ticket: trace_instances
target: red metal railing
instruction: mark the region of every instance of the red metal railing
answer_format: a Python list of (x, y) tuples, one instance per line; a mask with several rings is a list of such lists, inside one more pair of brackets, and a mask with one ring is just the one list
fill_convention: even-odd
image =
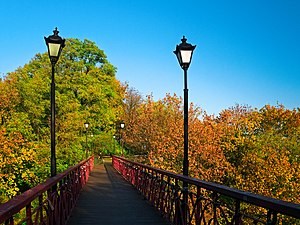
[[(180, 175), (162, 170), (114, 156), (113, 161), (114, 168), (121, 173), (126, 180), (136, 187), (138, 191), (146, 197), (161, 213), (167, 219), (174, 225), (207, 224), (265, 224), (300, 224), (300, 204), (295, 204), (239, 190), (225, 186)], [(183, 182), (188, 183), (189, 187), (187, 191), (182, 188)], [(183, 195), (188, 194), (188, 203), (183, 203)], [(187, 214), (182, 211), (187, 208)], [(186, 214), (188, 219), (183, 219)]]
[(92, 157), (70, 168), (64, 172), (49, 179), (46, 182), (35, 187), (14, 198), (6, 203), (0, 205), (0, 224), (10, 225), (17, 224), (35, 225), (39, 224), (56, 225), (62, 225), (66, 223), (77, 200), (81, 190), (87, 181), (90, 173), (94, 165), (94, 158)]

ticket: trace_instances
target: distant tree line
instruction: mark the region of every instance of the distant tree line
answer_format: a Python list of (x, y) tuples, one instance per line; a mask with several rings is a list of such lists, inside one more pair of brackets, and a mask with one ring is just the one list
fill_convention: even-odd
[[(296, 203), (300, 203), (300, 109), (289, 110), (282, 105), (273, 106), (267, 105), (260, 109), (252, 109), (251, 107), (238, 105), (222, 111), (218, 116), (208, 115), (202, 110), (191, 103), (189, 109), (189, 176), (215, 182), (247, 191)], [(162, 100), (154, 101), (151, 95), (144, 100), (137, 90), (130, 88), (126, 91), (124, 117), (127, 125), (124, 139), (127, 147), (136, 154), (145, 154), (149, 164), (156, 167), (182, 174), (183, 148), (183, 102), (181, 98), (175, 95), (168, 95)]]

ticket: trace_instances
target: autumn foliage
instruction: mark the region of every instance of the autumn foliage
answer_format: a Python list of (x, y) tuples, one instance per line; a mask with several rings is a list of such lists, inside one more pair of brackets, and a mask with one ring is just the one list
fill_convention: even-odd
[[(300, 111), (286, 109), (283, 105), (273, 106), (267, 105), (259, 110), (244, 106), (237, 105), (229, 109), (224, 110), (217, 116), (211, 116), (192, 104), (189, 109), (189, 176), (215, 182), (260, 194), (288, 201), (299, 203), (300, 195), (300, 162), (299, 158), (300, 144)], [(163, 99), (155, 102), (151, 96), (142, 101), (138, 92), (131, 90), (127, 91), (125, 117), (128, 122), (125, 139), (127, 148), (138, 154), (146, 154), (150, 165), (178, 173), (182, 173), (183, 149), (183, 102), (181, 98), (175, 95), (168, 95)]]
[[(98, 154), (103, 148), (103, 143), (112, 150), (113, 137), (115, 131), (115, 121), (119, 120), (119, 115), (122, 110), (122, 103), (124, 88), (119, 81), (115, 78), (116, 68), (108, 62), (106, 55), (92, 42), (88, 40), (81, 41), (77, 39), (67, 39), (65, 47), (55, 68), (56, 100), (56, 147), (57, 169), (58, 173), (79, 162), (86, 157), (86, 148), (90, 150), (88, 154)], [(6, 75), (4, 79), (0, 81), (0, 204), (45, 180), (50, 176), (50, 99), (51, 65), (47, 53), (37, 53), (29, 63)], [(91, 124), (87, 133), (84, 124), (87, 120)], [(85, 140), (86, 135), (90, 136), (87, 144)]]
[[(122, 84), (115, 78), (116, 68), (109, 63), (104, 52), (89, 40), (69, 39), (56, 67), (56, 107), (57, 161), (58, 173), (85, 158), (86, 147), (92, 150), (88, 153), (116, 153), (116, 141), (112, 136), (117, 134), (116, 123), (121, 119), (127, 124), (122, 132), (122, 140), (117, 136), (124, 145), (126, 154), (146, 156), (147, 164), (178, 173), (182, 173), (183, 149), (183, 101), (179, 96), (167, 94), (163, 99), (155, 101), (151, 95), (145, 99), (134, 89)], [(273, 106), (267, 105), (260, 109), (237, 105), (231, 108), (223, 110), (219, 115), (209, 115), (197, 106), (190, 104), (189, 111), (189, 176), (215, 182), (248, 191), (293, 202), (300, 203), (300, 109), (290, 110), (281, 105)], [(50, 167), (50, 92), (51, 67), (48, 54), (38, 54), (27, 64), (6, 76), (0, 83), (0, 203), (34, 186), (49, 177)], [(85, 132), (84, 121), (90, 122), (89, 134)], [(89, 144), (84, 140), (89, 135)]]

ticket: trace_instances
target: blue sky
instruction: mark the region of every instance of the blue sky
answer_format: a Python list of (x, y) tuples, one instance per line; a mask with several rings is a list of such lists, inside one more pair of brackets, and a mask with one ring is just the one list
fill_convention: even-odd
[(95, 42), (100, 48), (104, 50), (110, 62), (118, 68), (117, 78), (140, 91), (143, 95), (152, 94), (156, 100), (164, 97), (166, 93), (176, 94), (182, 97), (183, 91), (183, 72), (180, 68), (173, 51), (184, 34), (187, 38), (189, 43), (197, 45), (193, 56), (193, 60), (188, 72), (189, 100), (205, 110), (210, 114), (217, 114), (223, 109), (239, 104), (246, 104), (258, 109), (267, 104), (276, 105), (278, 102), (291, 109), (300, 107), (300, 0), (228, 0), (211, 1), (191, 0), (182, 1), (174, 0), (126, 0), (85, 0), (79, 1), (73, 0), (57, 1), (11, 0), (0, 2), (0, 75), (2, 76), (29, 62), (37, 52), (46, 52), (46, 47), (43, 37), (52, 34), (52, 30), (57, 26), (63, 38), (78, 38), (82, 40), (86, 38)]

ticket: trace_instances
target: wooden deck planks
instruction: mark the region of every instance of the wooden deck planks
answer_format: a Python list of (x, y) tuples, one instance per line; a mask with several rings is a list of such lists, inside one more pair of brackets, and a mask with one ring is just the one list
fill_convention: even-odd
[(112, 166), (110, 161), (106, 161), (104, 164), (96, 165), (90, 177), (88, 182), (80, 196), (76, 206), (73, 211), (67, 225), (84, 225), (95, 224), (112, 225), (116, 224), (121, 225), (159, 225), (168, 224), (160, 215), (155, 208), (148, 204), (138, 192), (119, 175)]

